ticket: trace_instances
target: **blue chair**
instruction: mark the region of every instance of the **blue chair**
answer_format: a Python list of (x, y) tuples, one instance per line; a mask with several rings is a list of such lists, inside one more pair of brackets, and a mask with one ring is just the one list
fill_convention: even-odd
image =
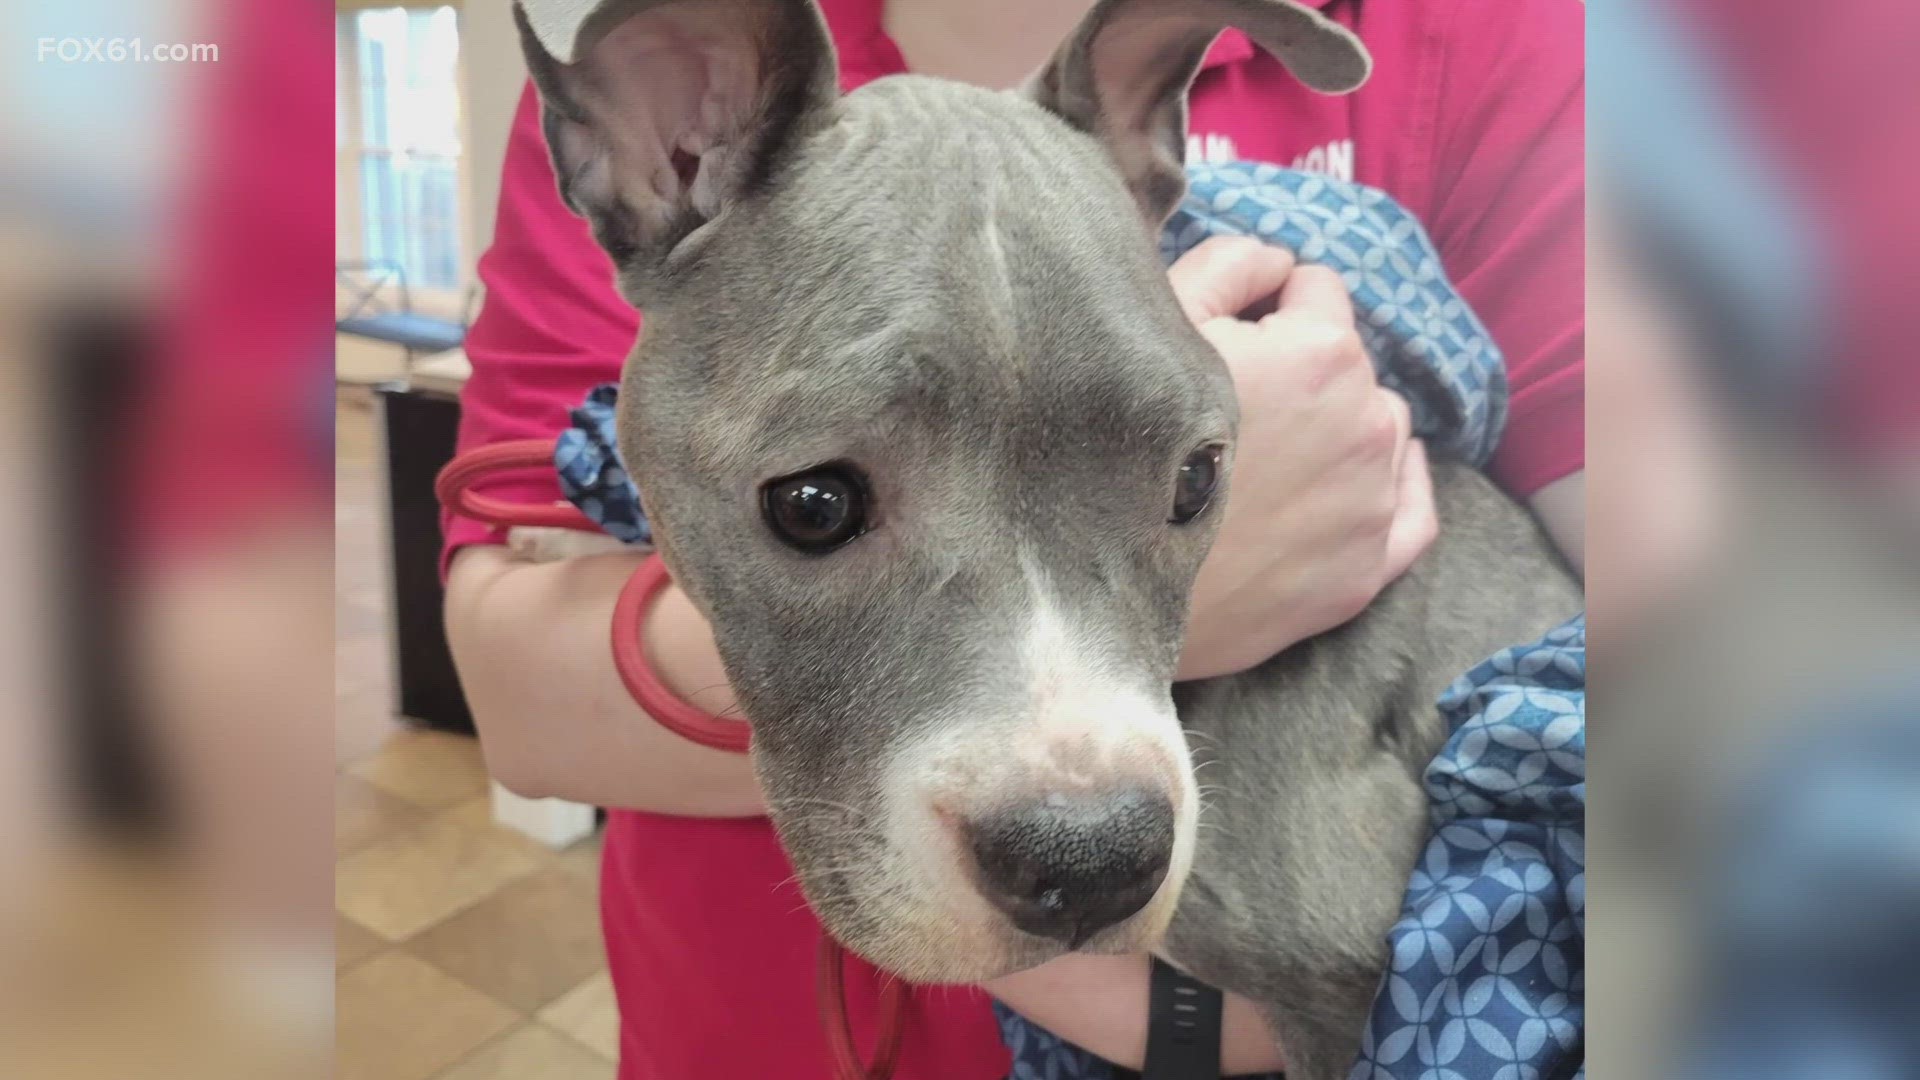
[[(337, 286), (349, 296), (346, 313), (336, 318), (336, 332), (400, 346), (404, 350), (408, 371), (417, 355), (430, 355), (462, 347), (478, 288), (467, 289), (459, 320), (414, 311), (401, 267), (396, 264), (373, 261), (345, 261), (336, 265)], [(397, 300), (397, 308), (387, 297), (389, 290)]]

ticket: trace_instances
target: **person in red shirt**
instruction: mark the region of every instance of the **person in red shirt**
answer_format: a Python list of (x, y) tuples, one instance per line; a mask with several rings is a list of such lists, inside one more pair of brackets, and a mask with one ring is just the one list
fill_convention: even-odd
[[(824, 1079), (833, 1075), (814, 995), (818, 923), (806, 911), (744, 758), (685, 742), (650, 721), (628, 697), (606, 648), (612, 604), (639, 557), (616, 553), (537, 565), (517, 560), (487, 526), (447, 519), (448, 631), (493, 775), (512, 790), (608, 806), (602, 918), (622, 1019), (622, 1080)], [(1208, 55), (1191, 93), (1190, 158), (1264, 160), (1382, 187), (1425, 223), (1453, 279), (1504, 348), (1513, 390), (1508, 428), (1491, 470), (1508, 492), (1529, 501), (1576, 564), (1582, 558), (1584, 114), (1583, 6), (1571, 0), (1309, 0), (1360, 35), (1375, 57), (1371, 83), (1347, 98), (1317, 96), (1237, 32), (1223, 34)], [(1171, 271), (1176, 292), (1232, 368), (1244, 415), (1235, 498), (1197, 586), (1182, 678), (1233, 672), (1352, 617), (1424, 549), (1435, 528), (1422, 451), (1407, 436), (1405, 406), (1376, 384), (1347, 306), (1318, 286), (1336, 278), (1249, 243), (1209, 242)], [(530, 87), (521, 102), (507, 155), (494, 244), (479, 264), (489, 299), (470, 333), (460, 449), (559, 432), (591, 386), (616, 379), (642, 321), (614, 290), (612, 264), (560, 200)], [(906, 70), (1004, 88), (1038, 68), (1092, 0), (823, 0), (847, 89)], [(1105, 1058), (1137, 1069), (1145, 1049), (1147, 958), (1072, 955), (987, 988), (1028, 1018)], [(902, 1080), (1000, 1080), (1008, 1065), (984, 992), (942, 988), (915, 993), (895, 1076)], [(683, 594), (671, 588), (651, 610), (644, 631), (650, 661), (672, 689), (712, 713), (734, 708), (708, 626)], [(1276, 1069), (1285, 1055), (1243, 1003), (1229, 1000), (1224, 1053), (1230, 1074)], [(856, 1039), (871, 1042), (879, 974), (852, 961), (846, 992)], [(489, 486), (489, 494), (532, 503), (559, 497), (552, 474), (532, 472)], [(1279, 319), (1237, 324), (1231, 316), (1282, 286)]]

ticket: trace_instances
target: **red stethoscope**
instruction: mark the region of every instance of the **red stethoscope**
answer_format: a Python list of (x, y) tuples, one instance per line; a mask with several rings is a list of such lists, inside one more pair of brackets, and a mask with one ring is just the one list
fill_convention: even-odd
[[(641, 627), (647, 611), (672, 578), (658, 553), (649, 555), (621, 589), (612, 615), (611, 642), (613, 661), (623, 683), (640, 708), (663, 727), (692, 742), (723, 751), (746, 753), (752, 731), (744, 721), (712, 716), (673, 695), (647, 661), (641, 642)], [(601, 532), (599, 525), (568, 503), (520, 504), (486, 496), (473, 489), (491, 476), (523, 469), (552, 470), (552, 441), (531, 439), (492, 444), (458, 455), (436, 478), (435, 491), (440, 504), (450, 512), (494, 527), (541, 526)], [(823, 932), (818, 957), (817, 997), (837, 1080), (890, 1080), (903, 1035), (907, 985), (896, 979), (885, 979), (879, 991), (879, 1012), (873, 1060), (864, 1063), (854, 1040), (845, 1001), (844, 950)]]

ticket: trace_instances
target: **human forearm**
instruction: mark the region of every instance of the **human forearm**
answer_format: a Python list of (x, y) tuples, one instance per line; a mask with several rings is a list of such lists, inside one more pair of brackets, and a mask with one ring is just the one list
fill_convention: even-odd
[(1530, 498), (1529, 505), (1576, 573), (1584, 575), (1586, 493), (1584, 470), (1547, 484)]
[[(1150, 961), (1145, 955), (1103, 956), (1076, 953), (987, 984), (987, 989), (1005, 1004), (1053, 1034), (1127, 1069), (1142, 1069), (1147, 1039), (1145, 1020), (1148, 1014)], [(1227, 994), (1222, 1027), (1222, 1075), (1242, 1075), (1279, 1071), (1285, 1064), (1272, 1035), (1250, 1000)]]
[[(764, 803), (746, 757), (692, 744), (653, 722), (634, 704), (612, 664), (608, 635), (615, 598), (640, 561), (633, 555), (612, 553), (541, 564), (519, 560), (500, 547), (466, 547), (456, 556), (448, 578), (446, 613), (450, 645), (480, 733), (490, 772), (520, 794), (689, 816), (743, 816), (764, 813)], [(669, 589), (649, 613), (644, 635), (648, 658), (665, 683), (681, 697), (716, 714), (734, 706), (705, 620), (677, 589)]]

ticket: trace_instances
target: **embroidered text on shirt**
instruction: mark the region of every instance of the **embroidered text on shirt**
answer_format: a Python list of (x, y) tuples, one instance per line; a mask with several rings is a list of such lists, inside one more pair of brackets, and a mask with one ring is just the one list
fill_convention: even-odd
[(1187, 139), (1186, 164), (1215, 163), (1228, 162), (1238, 159), (1238, 154), (1234, 141), (1225, 135), (1190, 133)]
[(1342, 139), (1313, 149), (1295, 158), (1291, 165), (1294, 170), (1332, 176), (1341, 180), (1352, 181), (1354, 177), (1354, 142), (1350, 139)]

